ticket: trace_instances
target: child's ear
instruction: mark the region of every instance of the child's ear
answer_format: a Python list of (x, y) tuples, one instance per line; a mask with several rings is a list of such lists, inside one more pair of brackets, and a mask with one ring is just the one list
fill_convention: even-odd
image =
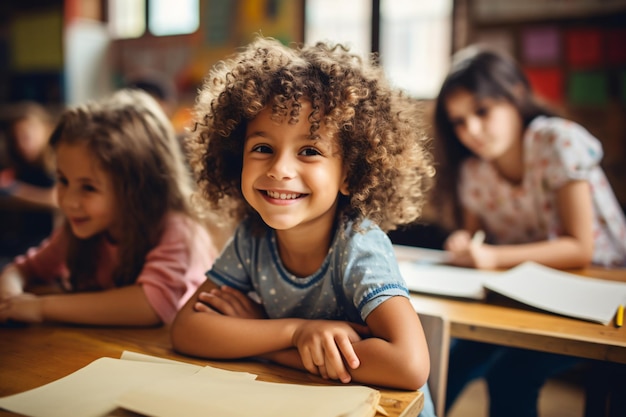
[(339, 188), (339, 192), (343, 195), (345, 196), (349, 196), (350, 192), (349, 193), (348, 181), (348, 177), (347, 172), (344, 172), (341, 184)]

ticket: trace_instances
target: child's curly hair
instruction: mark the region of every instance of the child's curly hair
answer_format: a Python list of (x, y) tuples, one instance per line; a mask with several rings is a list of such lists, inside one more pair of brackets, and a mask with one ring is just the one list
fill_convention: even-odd
[(319, 44), (290, 48), (271, 38), (259, 37), (237, 55), (216, 65), (209, 74), (199, 94), (195, 108), (195, 130), (186, 140), (190, 162), (197, 179), (201, 196), (207, 200), (210, 209), (218, 211), (234, 222), (256, 214), (245, 201), (240, 188), (246, 126), (264, 107), (271, 106), (274, 118), (295, 123), (300, 115), (302, 101), (310, 101), (313, 110), (306, 116), (311, 125), (311, 139), (315, 138), (320, 125), (324, 123), (336, 133), (344, 164), (347, 168), (349, 196), (340, 200), (338, 214), (358, 225), (362, 219), (368, 218), (386, 231), (395, 229), (397, 225), (410, 223), (419, 217), (434, 175), (433, 163), (416, 101), (389, 86), (379, 66), (365, 62), (341, 45)]

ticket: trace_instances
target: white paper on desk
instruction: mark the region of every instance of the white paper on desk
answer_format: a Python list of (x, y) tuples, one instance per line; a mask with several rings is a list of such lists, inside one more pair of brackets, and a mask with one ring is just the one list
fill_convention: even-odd
[(193, 375), (163, 381), (126, 392), (117, 400), (117, 405), (125, 409), (153, 417), (198, 417), (207, 415), (225, 417), (294, 417), (374, 416), (380, 396), (379, 391), (364, 386), (318, 386), (276, 383), (238, 379), (218, 379), (204, 369)]
[(188, 364), (176, 365), (123, 360), (104, 357), (94, 361), (88, 365), (65, 377), (37, 388), (22, 393), (0, 398), (0, 407), (21, 414), (34, 417), (74, 417), (105, 416), (114, 411), (116, 399), (123, 393), (136, 387), (145, 385), (161, 379), (175, 378), (196, 373), (201, 367)]
[(496, 279), (487, 280), (484, 284), (486, 288), (528, 305), (551, 312), (575, 318), (607, 324), (612, 320), (619, 305), (626, 302), (626, 283), (584, 277), (546, 267), (533, 262), (526, 262), (502, 274)]
[(402, 261), (398, 263), (401, 274), (405, 280), (409, 290), (415, 292), (438, 295), (482, 300), (485, 296), (485, 290), (483, 286), (483, 282), (488, 279), (499, 276), (503, 273), (443, 265), (417, 263), (409, 261)]
[(394, 244), (393, 247), (398, 261), (412, 261), (417, 263), (438, 264), (446, 264), (449, 260), (449, 253), (443, 250), (434, 249)]

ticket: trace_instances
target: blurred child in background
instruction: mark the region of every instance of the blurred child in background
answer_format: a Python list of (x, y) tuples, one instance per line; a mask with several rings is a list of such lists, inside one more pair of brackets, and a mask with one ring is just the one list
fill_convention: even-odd
[[(177, 311), (202, 281), (204, 271), (211, 266), (217, 252), (209, 235), (197, 220), (189, 201), (192, 190), (192, 183), (172, 127), (157, 102), (146, 93), (136, 90), (122, 90), (105, 99), (67, 110), (50, 138), (56, 154), (58, 201), (66, 223), (39, 247), (32, 249), (5, 268), (0, 277), (0, 321), (42, 322), (48, 321), (102, 325), (122, 325), (145, 326), (171, 322)], [(59, 280), (64, 292), (39, 296), (23, 292), (36, 280), (47, 282)]]
[[(491, 269), (512, 267), (524, 261), (532, 260), (548, 266), (562, 269), (584, 267), (592, 263), (607, 266), (626, 265), (626, 220), (600, 164), (603, 154), (600, 142), (579, 124), (559, 117), (536, 100), (527, 79), (515, 62), (494, 52), (470, 49), (459, 52), (451, 72), (444, 82), (437, 100), (435, 119), (439, 149), (438, 191), (447, 194), (462, 211), (461, 227), (448, 238), (445, 246), (452, 254), (452, 261), (459, 265)], [(471, 245), (471, 235), (479, 230), (485, 230), (488, 244)]]
[(21, 102), (11, 108), (8, 122), (6, 150), (7, 156), (6, 166), (0, 171), (0, 213), (2, 218), (0, 222), (0, 267), (13, 257), (30, 247), (38, 244), (51, 233), (54, 223), (56, 208), (54, 161), (48, 141), (54, 125), (51, 114), (40, 104), (33, 102)]
[[(448, 237), (444, 245), (451, 255), (451, 262), (461, 266), (489, 269), (508, 268), (526, 261), (533, 261), (555, 268), (582, 268), (592, 263), (607, 266), (625, 265), (626, 261), (626, 223), (623, 212), (600, 166), (602, 152), (601, 143), (580, 125), (560, 117), (537, 101), (527, 79), (515, 61), (497, 52), (470, 47), (455, 54), (452, 67), (440, 90), (435, 109), (436, 145), (438, 164), (437, 183), (438, 201), (453, 201), (460, 214), (459, 228)], [(539, 390), (547, 378), (571, 366), (577, 359), (570, 357), (459, 340), (453, 344), (450, 355), (447, 402), (449, 408), (469, 380), (482, 376), (486, 378), (490, 396), (490, 416), (536, 416)], [(472, 235), (480, 230), (486, 233), (487, 243), (473, 242)]]

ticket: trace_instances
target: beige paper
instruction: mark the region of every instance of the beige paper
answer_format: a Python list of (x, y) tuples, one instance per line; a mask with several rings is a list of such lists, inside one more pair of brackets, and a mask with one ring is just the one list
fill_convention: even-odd
[(116, 399), (123, 393), (140, 386), (144, 386), (155, 381), (195, 374), (201, 367), (186, 364), (182, 365), (163, 364), (122, 360), (105, 357), (96, 360), (85, 367), (65, 377), (53, 382), (25, 392), (5, 397), (0, 399), (0, 407), (13, 412), (34, 417), (76, 417), (105, 416), (114, 411)]
[(376, 390), (361, 386), (316, 386), (276, 383), (230, 378), (216, 378), (209, 369), (204, 369), (195, 374), (175, 379), (163, 380), (157, 383), (127, 391), (117, 401), (117, 406), (145, 415), (155, 417), (201, 416), (240, 417), (282, 417), (311, 417), (356, 416), (363, 417), (374, 416), (381, 394)]
[(237, 416), (269, 416), (330, 417), (334, 416), (351, 417), (373, 417), (381, 395), (377, 390), (360, 386), (315, 386), (271, 383), (256, 381), (254, 374), (200, 366), (132, 352), (123, 352), (122, 359), (100, 358), (83, 368), (59, 380), (22, 393), (0, 398), (0, 408), (33, 417), (93, 417), (128, 415), (124, 409), (151, 416), (183, 416), (187, 417), (213, 415), (222, 417)]

